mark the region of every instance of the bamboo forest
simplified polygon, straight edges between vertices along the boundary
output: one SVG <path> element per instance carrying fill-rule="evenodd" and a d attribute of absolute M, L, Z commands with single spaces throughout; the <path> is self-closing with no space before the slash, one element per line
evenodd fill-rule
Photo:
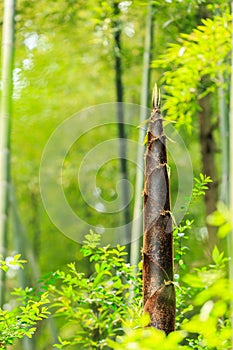
<path fill-rule="evenodd" d="M 0 350 L 49 350 L 53 349 L 82 350 L 175 350 L 180 349 L 233 350 L 233 45 L 233 1 L 227 0 L 38 0 L 0 0 L 1 59 L 0 64 L 0 341 Z"/>

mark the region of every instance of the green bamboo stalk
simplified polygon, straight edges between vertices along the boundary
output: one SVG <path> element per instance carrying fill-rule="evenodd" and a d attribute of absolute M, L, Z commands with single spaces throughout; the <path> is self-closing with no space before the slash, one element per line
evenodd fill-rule
<path fill-rule="evenodd" d="M 133 219 L 131 235 L 130 261 L 131 265 L 137 266 L 139 260 L 140 252 L 140 238 L 142 230 L 142 202 L 143 180 L 144 159 L 143 154 L 144 154 L 144 150 L 142 146 L 145 138 L 145 129 L 141 127 L 139 130 L 138 142 L 137 159 L 137 167 L 135 187 Z M 149 97 L 149 91 L 151 71 L 150 67 L 152 52 L 151 54 L 153 43 L 153 33 L 154 7 L 151 0 L 149 1 L 146 22 L 145 34 L 144 51 L 143 60 L 142 81 L 140 109 L 140 125 L 146 120 L 147 116 L 147 112 L 145 107 L 149 106 L 148 105 Z"/>
<path fill-rule="evenodd" d="M 117 104 L 117 113 L 118 127 L 119 147 L 120 169 L 121 179 L 123 179 L 121 192 L 122 198 L 122 204 L 124 209 L 123 216 L 124 214 L 125 235 L 128 242 L 130 239 L 130 208 L 129 204 L 130 200 L 130 195 L 128 181 L 127 154 L 127 146 L 126 133 L 124 121 L 124 111 L 123 107 L 124 95 L 123 82 L 122 75 L 123 77 L 122 62 L 121 35 L 122 33 L 121 27 L 121 23 L 119 17 L 120 12 L 119 5 L 119 1 L 114 1 L 113 6 L 113 11 L 114 19 L 113 24 L 114 28 L 114 47 L 115 75 L 116 98 Z"/>
<path fill-rule="evenodd" d="M 220 119 L 220 123 L 221 145 L 221 169 L 222 175 L 220 191 L 220 201 L 225 203 L 228 207 L 229 203 L 229 116 L 229 111 L 227 107 L 227 97 L 223 87 L 224 83 L 224 79 L 223 75 L 220 75 L 219 78 L 221 85 L 218 90 L 218 100 Z"/>
<path fill-rule="evenodd" d="M 30 266 L 32 270 L 32 274 L 33 278 L 32 279 L 35 283 L 39 278 L 39 272 L 36 264 L 34 258 L 29 249 L 30 248 L 19 216 L 16 199 L 13 187 L 12 186 L 11 197 L 11 209 L 12 221 L 13 237 L 13 241 L 14 247 L 17 253 L 21 254 L 23 258 L 28 258 L 26 259 L 30 262 Z M 19 283 L 20 287 L 24 289 L 28 284 L 27 278 L 26 276 L 28 268 L 26 266 L 24 269 L 20 269 L 18 272 Z M 35 345 L 34 338 L 30 339 L 26 338 L 22 338 L 22 345 L 24 350 L 35 350 Z"/>
<path fill-rule="evenodd" d="M 15 6 L 15 0 L 5 0 L 4 5 L 3 31 L 2 38 L 2 90 L 1 103 L 0 126 L 0 254 L 4 257 L 6 253 L 7 245 L 7 238 L 9 215 L 9 200 L 10 178 L 10 143 L 11 125 L 12 105 L 13 73 L 14 42 L 14 28 Z M 5 274 L 0 271 L 0 306 L 2 306 L 4 302 L 5 278 Z"/>
<path fill-rule="evenodd" d="M 144 198 L 144 233 L 143 256 L 143 284 L 144 312 L 149 313 L 151 326 L 161 330 L 168 334 L 175 330 L 175 290 L 173 282 L 173 236 L 172 221 L 170 203 L 170 196 L 169 179 L 167 165 L 166 137 L 163 130 L 163 120 L 160 112 L 158 95 L 156 87 L 153 96 L 153 109 L 147 134 L 147 148 L 145 156 L 145 175 Z"/>
<path fill-rule="evenodd" d="M 231 42 L 232 40 L 231 62 L 231 76 L 230 97 L 230 104 L 229 125 L 229 138 L 230 142 L 229 146 L 230 162 L 230 170 L 229 174 L 230 188 L 230 192 L 229 196 L 230 200 L 230 207 L 231 217 L 233 217 L 233 1 L 231 1 L 232 26 L 232 35 Z M 229 264 L 229 278 L 232 285 L 233 287 L 233 232 L 231 231 L 228 236 L 228 255 L 230 259 Z M 231 314 L 233 315 L 233 302 L 232 300 L 231 307 Z M 232 342 L 231 346 L 232 350 L 233 350 L 233 331 L 232 333 Z M 233 316 L 232 316 L 231 320 L 233 325 Z"/>
<path fill-rule="evenodd" d="M 213 124 L 211 121 L 211 116 L 213 112 L 212 103 L 210 94 L 208 94 L 198 101 L 200 107 L 200 111 L 198 112 L 199 126 L 199 133 L 201 150 L 202 162 L 203 174 L 208 174 L 213 181 L 210 185 L 204 199 L 205 203 L 205 212 L 207 216 L 215 211 L 218 198 L 218 182 L 216 178 L 216 169 L 215 154 L 216 146 L 214 136 L 214 129 Z M 207 224 L 208 232 L 208 244 L 205 249 L 205 253 L 207 257 L 211 257 L 212 252 L 215 245 L 218 244 L 217 227 L 212 226 Z"/>
<path fill-rule="evenodd" d="M 229 126 L 229 130 L 230 150 L 230 200 L 230 207 L 233 214 L 233 16 L 232 18 L 232 51 L 231 56 L 232 54 L 231 61 L 231 77 L 230 98 L 230 107 Z M 233 259 L 231 265 L 230 263 L 231 268 L 231 272 L 232 282 L 233 280 Z M 231 11 L 233 15 L 233 1 L 231 1 Z M 233 236 L 231 234 L 230 242 L 228 242 L 232 244 L 233 242 L 232 238 Z M 228 250 L 231 256 L 232 258 L 232 250 Z"/>
<path fill-rule="evenodd" d="M 15 250 L 25 258 L 26 258 L 30 265 L 31 275 L 31 280 L 34 286 L 40 278 L 40 271 L 39 266 L 28 238 L 19 216 L 18 207 L 16 198 L 13 187 L 12 189 L 11 194 L 11 206 L 12 220 L 13 238 L 13 242 Z M 25 277 L 26 268 L 20 271 L 19 280 L 21 288 L 25 288 L 27 286 L 28 282 Z"/>

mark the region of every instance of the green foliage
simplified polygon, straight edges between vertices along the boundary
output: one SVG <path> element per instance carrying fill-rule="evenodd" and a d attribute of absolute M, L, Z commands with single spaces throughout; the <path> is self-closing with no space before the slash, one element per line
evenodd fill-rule
<path fill-rule="evenodd" d="M 37 322 L 48 317 L 49 311 L 48 313 L 47 306 L 48 302 L 47 293 L 43 293 L 37 301 L 32 299 L 21 301 L 21 305 L 18 306 L 9 311 L 0 309 L 0 349 L 6 349 L 7 345 L 13 345 L 17 339 L 21 339 L 25 336 L 29 338 L 34 334 L 36 330 L 36 326 Z M 18 289 L 18 293 L 20 292 Z"/>
<path fill-rule="evenodd" d="M 10 259 L 4 260 L 0 260 L 0 269 L 1 269 L 5 272 L 7 272 L 9 268 L 9 267 L 18 266 L 19 268 L 23 268 L 23 263 L 24 263 L 27 261 L 25 260 L 20 259 L 21 255 L 22 254 L 17 254 Z"/>
<path fill-rule="evenodd" d="M 213 253 L 213 263 L 207 266 L 197 269 L 192 273 L 185 275 L 182 280 L 182 292 L 186 302 L 186 307 L 181 314 L 178 310 L 177 328 L 178 330 L 172 333 L 167 338 L 163 332 L 149 328 L 143 328 L 138 325 L 133 328 L 125 328 L 125 335 L 117 338 L 117 342 L 108 341 L 112 349 L 131 349 L 140 350 L 138 349 L 148 350 L 160 348 L 163 349 L 204 349 L 208 350 L 225 349 L 230 349 L 231 340 L 230 305 L 233 296 L 229 281 L 225 275 L 225 263 L 228 259 L 215 247 Z M 180 294 L 178 294 L 178 303 L 180 298 Z"/>
<path fill-rule="evenodd" d="M 20 301 L 17 306 L 8 310 L 0 309 L 0 349 L 6 349 L 8 345 L 13 345 L 17 339 L 21 339 L 25 337 L 31 338 L 35 332 L 37 323 L 42 320 L 48 317 L 49 313 L 47 307 L 48 301 L 48 293 L 41 293 L 36 296 L 31 295 L 32 289 L 27 288 L 24 290 L 20 289 L 16 289 L 11 295 L 16 295 Z M 0 268 L 6 272 L 10 266 L 16 266 L 21 267 L 25 260 L 20 260 L 20 254 L 18 254 L 9 261 L 5 260 L 0 261 L 1 265 Z M 17 301 L 11 300 L 15 303 Z"/>
<path fill-rule="evenodd" d="M 175 252 L 174 261 L 181 269 L 185 270 L 186 266 L 182 258 L 186 253 L 189 249 L 186 244 L 185 244 L 189 237 L 189 232 L 192 228 L 193 220 L 186 219 L 185 222 L 175 227 L 173 232 L 174 240 L 174 250 Z"/>
<path fill-rule="evenodd" d="M 150 328 L 140 328 L 138 329 L 129 330 L 124 337 L 121 337 L 118 342 L 109 341 L 109 346 L 110 344 L 112 349 L 119 350 L 125 349 L 126 350 L 154 350 L 161 349 L 165 350 L 188 349 L 188 347 L 179 345 L 179 344 L 183 339 L 186 333 L 179 331 L 170 333 L 166 338 L 165 333 L 156 329 Z"/>
<path fill-rule="evenodd" d="M 14 109 L 12 171 L 23 221 L 32 241 L 40 239 L 40 267 L 42 271 L 54 269 L 77 256 L 77 246 L 60 234 L 58 239 L 54 239 L 56 231 L 41 208 L 41 201 L 38 189 L 38 169 L 43 148 L 54 127 L 64 119 L 81 109 L 95 104 L 114 100 L 113 65 L 111 57 L 113 36 L 116 22 L 112 15 L 112 1 L 89 1 L 57 0 L 52 2 L 20 0 L 17 4 L 17 22 L 15 98 L 18 107 Z M 191 129 L 191 120 L 198 110 L 197 98 L 201 98 L 204 93 L 213 92 L 220 83 L 218 74 L 228 73 L 227 61 L 230 50 L 230 17 L 224 14 L 206 21 L 197 30 L 192 31 L 199 13 L 200 7 L 206 4 L 213 13 L 219 13 L 222 5 L 228 6 L 227 1 L 177 0 L 152 2 L 156 5 L 156 35 L 155 54 L 163 52 L 165 43 L 177 40 L 180 30 L 192 34 L 180 37 L 177 45 L 173 45 L 165 53 L 159 65 L 166 72 L 163 78 L 166 112 L 169 118 Z M 102 336 L 114 339 L 118 333 L 126 333 L 121 343 L 112 345 L 122 348 L 151 348 L 162 339 L 159 348 L 166 347 L 166 340 L 160 332 L 147 329 L 143 331 L 135 313 L 141 313 L 140 292 L 136 293 L 137 297 L 134 304 L 130 299 L 132 308 L 126 316 L 138 320 L 137 325 L 130 331 L 124 327 L 117 331 L 120 316 L 111 307 L 116 305 L 108 294 L 113 290 L 104 282 L 112 279 L 120 271 L 121 263 L 117 266 L 117 254 L 112 270 L 103 266 L 102 256 L 112 249 L 101 251 L 97 248 L 98 237 L 87 238 L 85 256 L 90 258 L 99 251 L 98 256 L 90 262 L 86 263 L 86 258 L 78 262 L 78 269 L 70 264 L 67 272 L 61 272 L 52 276 L 56 281 L 54 296 L 60 304 L 56 308 L 62 308 L 62 301 L 69 303 L 64 313 L 64 323 L 68 320 L 68 324 L 60 330 L 60 348 L 74 344 L 74 349 L 83 347 L 74 338 L 77 332 L 81 338 L 90 338 L 89 329 L 94 332 L 95 326 L 92 322 L 92 310 L 96 319 L 96 306 L 108 311 L 110 315 L 106 316 L 110 323 L 112 313 L 119 318 L 114 326 L 114 336 L 107 333 L 103 315 L 97 330 L 104 329 Z M 128 11 L 120 13 L 120 21 L 123 37 L 124 80 L 128 83 L 125 89 L 126 101 L 135 103 L 139 101 L 143 36 L 143 29 L 148 1 L 137 1 L 127 3 Z M 186 251 L 196 263 L 195 249 L 188 250 L 189 235 L 193 233 L 193 219 L 186 219 L 175 231 L 175 261 L 180 275 L 177 279 L 182 287 L 177 289 L 177 326 L 180 330 L 184 318 L 190 319 L 194 311 L 198 317 L 192 326 L 197 329 L 200 305 L 192 306 L 192 299 L 204 288 L 198 277 L 195 288 L 190 284 L 182 282 L 182 276 L 187 272 Z M 65 187 L 74 204 L 81 209 L 83 218 L 90 217 L 93 223 L 99 222 L 99 216 L 87 210 L 73 184 L 75 176 L 67 176 Z M 217 211 L 210 220 L 219 227 L 219 235 L 224 236 L 229 229 L 228 211 L 219 205 Z M 200 331 L 200 335 L 188 335 L 186 339 L 190 348 L 206 349 L 205 336 Z M 69 163 L 76 164 L 80 162 L 80 157 L 87 152 L 85 138 Z M 100 177 L 99 187 L 113 188 L 112 172 Z M 25 44 L 25 39 L 34 35 L 38 38 L 38 46 L 31 50 Z M 196 181 L 195 203 L 202 196 L 205 183 Z M 213 256 L 214 264 L 222 264 L 222 253 L 214 249 Z M 72 279 L 82 271 L 80 264 L 88 274 L 81 276 L 78 286 L 72 284 Z M 128 304 L 127 293 L 124 288 L 119 313 L 124 315 L 122 303 Z M 77 304 L 83 312 L 84 332 L 82 336 L 81 313 L 76 317 Z M 13 327 L 22 311 L 17 308 L 11 322 Z M 129 284 L 130 278 L 123 276 L 119 285 L 118 294 L 125 282 Z M 24 306 L 30 298 L 29 291 L 21 298 Z M 95 146 L 100 138 L 99 130 L 92 138 Z M 92 286 L 96 277 L 96 284 L 93 292 L 87 288 L 87 282 Z M 106 264 L 110 263 L 114 253 L 105 259 Z M 107 215 L 103 226 L 113 218 Z M 7 270 L 7 263 L 2 263 L 1 269 Z M 219 300 L 220 288 L 213 300 Z M 171 348 L 177 344 L 176 340 L 171 340 Z M 86 340 L 87 346 L 92 348 L 91 341 Z M 26 324 L 21 324 L 22 332 L 26 329 Z M 77 231 L 85 232 L 82 227 L 77 227 Z M 199 276 L 201 272 L 195 271 L 193 276 Z M 83 295 L 76 302 L 76 295 Z M 140 281 L 136 289 L 140 290 Z M 72 295 L 69 300 L 69 288 Z M 101 300 L 104 296 L 104 307 Z M 14 337 L 18 337 L 16 330 Z M 200 208 L 198 212 L 202 216 Z M 92 272 L 90 276 L 89 266 Z"/>
<path fill-rule="evenodd" d="M 192 219 L 185 218 L 178 227 L 174 221 L 174 230 L 173 234 L 174 238 L 174 247 L 175 255 L 174 260 L 175 264 L 183 270 L 186 271 L 186 265 L 183 259 L 189 248 L 186 244 L 189 238 L 189 234 L 195 221 Z M 208 176 L 204 175 L 200 172 L 199 177 L 194 177 L 194 182 L 195 180 L 194 186 L 192 192 L 192 197 L 186 199 L 190 202 L 190 206 L 197 204 L 201 197 L 203 197 L 208 189 L 208 184 L 212 182 L 212 179 Z"/>
<path fill-rule="evenodd" d="M 217 233 L 220 238 L 224 238 L 225 237 L 231 232 L 232 228 L 232 219 L 229 210 L 224 203 L 220 202 L 218 203 L 217 204 L 217 210 L 211 214 L 207 217 L 207 221 L 209 225 L 216 226 L 218 227 L 218 231 Z"/>
<path fill-rule="evenodd" d="M 233 296 L 229 281 L 226 275 L 226 264 L 228 260 L 216 246 L 212 253 L 212 263 L 201 268 L 195 268 L 192 273 L 184 273 L 179 280 L 181 287 L 177 288 L 177 331 L 171 333 L 168 337 L 161 331 L 147 327 L 148 321 L 147 315 L 142 316 L 140 271 L 136 276 L 133 267 L 125 263 L 125 247 L 118 246 L 114 248 L 100 246 L 100 235 L 91 232 L 86 236 L 82 249 L 83 259 L 87 259 L 93 273 L 87 276 L 82 272 L 78 271 L 74 263 L 69 263 L 67 271 L 58 271 L 47 279 L 45 286 L 46 292 L 35 296 L 33 289 L 17 290 L 13 293 L 18 295 L 21 302 L 19 306 L 10 311 L 0 310 L 0 348 L 6 349 L 7 345 L 13 344 L 16 339 L 20 339 L 24 336 L 31 338 L 35 331 L 37 322 L 48 316 L 47 305 L 52 298 L 51 308 L 55 309 L 55 316 L 61 316 L 64 325 L 60 331 L 59 344 L 53 345 L 59 349 L 67 348 L 92 349 L 123 349 L 148 350 L 160 348 L 165 350 L 188 349 L 224 350 L 229 348 L 231 340 L 230 307 Z M 186 219 L 185 224 L 175 229 L 175 241 L 180 238 L 188 240 L 188 233 L 192 226 L 193 222 Z M 181 267 L 180 259 L 186 254 L 186 249 L 178 249 L 179 255 L 176 259 Z M 14 260 L 21 262 L 18 255 Z"/>
<path fill-rule="evenodd" d="M 107 343 L 109 339 L 115 339 L 116 336 L 123 333 L 122 324 L 122 319 L 128 319 L 130 314 L 132 318 L 132 305 L 138 304 L 141 297 L 139 290 L 140 288 L 139 278 L 134 273 L 133 267 L 126 263 L 124 258 L 127 253 L 124 251 L 125 247 L 118 246 L 112 249 L 110 246 L 102 247 L 99 246 L 100 235 L 91 232 L 86 237 L 85 243 L 81 250 L 84 256 L 88 258 L 90 267 L 93 272 L 87 277 L 84 273 L 77 271 L 75 264 L 71 262 L 68 266 L 68 272 L 60 271 L 56 272 L 57 283 L 50 286 L 49 290 L 52 297 L 52 307 L 55 308 L 55 315 L 62 317 L 65 322 L 65 327 L 69 328 L 70 335 L 65 339 L 61 336 L 59 339 L 60 343 L 54 346 L 60 349 L 68 345 L 78 345 L 80 349 L 107 349 Z"/>
<path fill-rule="evenodd" d="M 218 248 L 215 247 L 212 254 L 213 264 L 195 270 L 195 273 L 186 275 L 183 279 L 196 293 L 192 301 L 194 308 L 194 317 L 184 319 L 181 328 L 186 330 L 190 335 L 195 333 L 199 334 L 198 339 L 190 341 L 189 339 L 191 347 L 199 349 L 230 349 L 232 331 L 230 319 L 231 315 L 231 304 L 233 295 L 229 280 L 226 275 L 225 262 L 229 260 L 223 256 L 225 255 L 219 252 Z"/>
<path fill-rule="evenodd" d="M 231 16 L 224 12 L 222 16 L 216 16 L 212 19 L 208 19 L 202 20 L 202 25 L 193 30 L 191 34 L 182 34 L 179 39 L 177 44 L 172 44 L 160 58 L 153 63 L 153 67 L 166 69 L 161 80 L 164 90 L 163 100 L 164 100 L 163 108 L 166 112 L 167 118 L 177 121 L 177 126 L 184 125 L 190 129 L 193 116 L 195 116 L 198 110 L 198 100 L 208 94 L 216 91 L 216 87 L 222 85 L 219 76 L 229 72 L 229 66 L 228 62 L 231 49 Z M 208 49 L 206 44 L 208 41 Z"/>
<path fill-rule="evenodd" d="M 216 246 L 212 254 L 213 263 L 201 268 L 195 268 L 193 272 L 184 275 L 181 279 L 181 288 L 177 288 L 177 331 L 171 333 L 168 337 L 161 331 L 148 327 L 144 328 L 148 323 L 147 315 L 141 316 L 140 307 L 141 292 L 140 279 L 134 276 L 131 267 L 124 263 L 124 247 L 119 247 L 112 249 L 108 246 L 103 248 L 99 247 L 100 236 L 92 232 L 86 237 L 82 251 L 84 256 L 88 257 L 93 270 L 92 274 L 88 277 L 78 271 L 73 263 L 68 265 L 68 272 L 57 271 L 56 276 L 56 283 L 51 285 L 49 289 L 53 299 L 52 306 L 56 311 L 55 315 L 63 317 L 63 321 L 70 333 L 65 339 L 59 335 L 59 343 L 54 346 L 59 349 L 67 347 L 71 349 L 77 345 L 81 349 L 123 349 L 148 350 L 161 348 L 165 350 L 180 349 L 196 349 L 221 350 L 230 348 L 231 339 L 230 306 L 233 296 L 226 274 L 226 268 L 225 264 L 228 260 Z M 192 223 L 187 221 L 185 226 L 180 231 L 190 230 Z M 133 291 L 134 299 L 130 298 Z"/>
<path fill-rule="evenodd" d="M 208 184 L 213 182 L 210 176 L 202 175 L 204 174 L 200 173 L 199 178 L 195 177 L 194 178 L 195 182 L 192 193 L 192 200 L 195 200 L 201 196 L 205 195 L 206 191 L 207 189 L 208 191 Z"/>
<path fill-rule="evenodd" d="M 80 349 L 155 349 L 159 347 L 163 349 L 225 349 L 229 346 L 231 334 L 230 320 L 230 303 L 232 299 L 229 282 L 226 276 L 226 264 L 228 260 L 216 246 L 212 253 L 213 262 L 201 268 L 195 268 L 191 274 L 186 272 L 185 254 L 190 250 L 186 244 L 188 240 L 194 221 L 186 218 L 184 222 L 174 229 L 175 251 L 175 269 L 180 269 L 181 274 L 175 273 L 175 281 L 177 300 L 177 331 L 166 337 L 163 332 L 147 327 L 148 321 L 141 314 L 142 307 L 141 302 L 141 279 L 134 275 L 132 267 L 125 263 L 124 257 L 126 254 L 123 247 L 112 248 L 99 246 L 100 236 L 93 232 L 85 236 L 84 245 L 81 249 L 83 256 L 88 258 L 92 274 L 87 277 L 84 273 L 77 271 L 76 266 L 72 263 L 68 265 L 68 272 L 57 271 L 55 282 L 48 287 L 52 297 L 52 306 L 55 310 L 55 315 L 63 317 L 64 325 L 60 333 L 59 342 L 55 347 L 61 349 L 67 347 L 71 349 L 78 345 Z M 195 185 L 193 191 L 193 198 L 194 202 L 204 195 L 211 181 L 209 177 L 200 174 L 199 178 L 195 178 Z M 214 337 L 215 332 L 219 337 Z"/>
<path fill-rule="evenodd" d="M 181 279 L 182 289 L 177 290 L 178 300 L 177 328 L 187 331 L 187 336 L 186 340 L 190 348 L 197 349 L 226 349 L 230 348 L 232 331 L 230 319 L 231 315 L 231 304 L 233 295 L 229 280 L 226 274 L 226 264 L 229 259 L 225 257 L 223 252 L 220 252 L 217 246 L 215 246 L 212 253 L 212 263 L 201 268 L 195 268 L 193 272 L 184 274 Z"/>
<path fill-rule="evenodd" d="M 177 290 L 177 329 L 183 329 L 186 333 L 186 337 L 184 343 L 188 348 L 199 349 L 226 349 L 230 348 L 231 340 L 231 325 L 230 320 L 231 314 L 230 307 L 233 295 L 229 280 L 226 274 L 227 269 L 226 264 L 229 260 L 215 245 L 212 254 L 212 263 L 201 268 L 196 268 L 191 272 L 187 273 L 185 261 L 185 255 L 189 250 L 185 243 L 189 239 L 189 235 L 192 231 L 193 221 L 187 220 L 174 229 L 175 249 L 175 261 L 180 268 L 182 273 L 174 275 L 180 286 Z M 193 189 L 193 196 L 194 204 L 205 193 L 212 179 L 201 174 L 199 178 L 195 178 L 195 185 Z M 229 218 L 228 210 L 222 205 L 218 206 L 218 212 L 212 215 L 212 223 L 219 226 L 229 224 Z M 221 215 L 218 213 L 221 209 Z"/>

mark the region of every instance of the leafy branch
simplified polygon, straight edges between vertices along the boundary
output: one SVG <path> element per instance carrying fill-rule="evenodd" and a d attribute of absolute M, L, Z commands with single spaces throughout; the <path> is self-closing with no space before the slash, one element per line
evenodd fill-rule
<path fill-rule="evenodd" d="M 201 20 L 203 24 L 192 31 L 191 34 L 181 34 L 178 43 L 170 45 L 164 54 L 161 55 L 159 59 L 153 62 L 152 67 L 157 68 L 164 69 L 165 71 L 161 79 L 161 84 L 164 90 L 163 99 L 163 110 L 166 111 L 166 117 L 173 120 L 176 119 L 178 127 L 184 125 L 191 131 L 191 123 L 193 117 L 199 109 L 197 101 L 209 93 L 215 92 L 217 87 L 223 85 L 218 76 L 230 73 L 228 63 L 231 51 L 231 15 L 223 12 L 222 16 L 216 16 L 212 19 Z M 208 75 L 208 85 L 204 84 Z M 206 42 L 208 42 L 208 50 L 206 47 Z"/>
<path fill-rule="evenodd" d="M 5 272 L 7 272 L 10 267 L 16 267 L 23 268 L 23 264 L 26 263 L 26 260 L 24 260 L 20 259 L 21 255 L 22 254 L 18 254 L 14 256 L 6 259 L 5 260 L 1 259 L 0 260 L 0 269 L 4 271 Z"/>
<path fill-rule="evenodd" d="M 195 200 L 200 197 L 204 195 L 208 189 L 208 184 L 213 182 L 210 176 L 202 175 L 204 174 L 200 173 L 199 178 L 195 177 L 194 178 L 195 183 L 192 192 L 192 200 Z"/>

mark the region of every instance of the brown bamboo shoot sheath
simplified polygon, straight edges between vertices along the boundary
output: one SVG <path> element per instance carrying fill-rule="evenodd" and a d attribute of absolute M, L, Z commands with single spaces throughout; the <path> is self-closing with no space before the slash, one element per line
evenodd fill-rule
<path fill-rule="evenodd" d="M 147 147 L 145 157 L 145 175 L 144 198 L 144 234 L 143 257 L 143 287 L 144 311 L 150 314 L 150 325 L 158 329 L 163 330 L 167 334 L 175 330 L 175 291 L 173 282 L 173 242 L 172 221 L 171 217 L 169 179 L 167 168 L 167 160 L 166 139 L 163 128 L 163 122 L 160 111 L 158 99 L 154 97 L 153 104 L 153 109 L 150 120 L 147 136 Z"/>

